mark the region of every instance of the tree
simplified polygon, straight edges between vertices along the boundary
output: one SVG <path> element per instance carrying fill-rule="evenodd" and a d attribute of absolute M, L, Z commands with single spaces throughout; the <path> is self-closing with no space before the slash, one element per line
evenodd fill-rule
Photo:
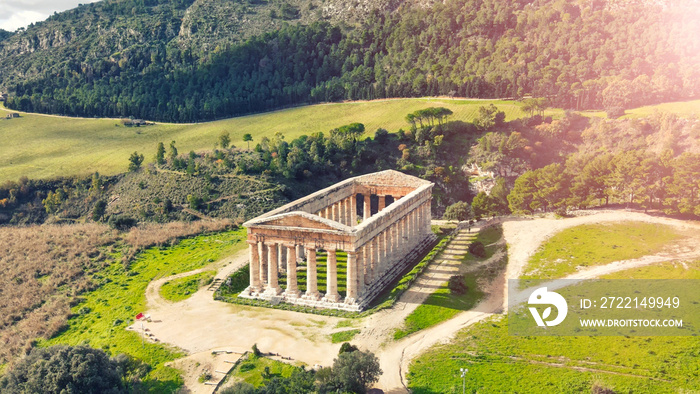
<path fill-rule="evenodd" d="M 382 373 L 377 357 L 372 352 L 354 351 L 340 354 L 338 358 L 334 360 L 332 371 L 332 379 L 331 384 L 334 391 L 358 393 L 364 393 L 368 390 L 369 386 L 378 380 Z"/>
<path fill-rule="evenodd" d="M 516 179 L 514 187 L 508 196 L 509 207 L 512 212 L 517 214 L 522 213 L 532 213 L 533 207 L 532 205 L 536 188 L 535 182 L 537 178 L 535 171 L 527 171 Z"/>
<path fill-rule="evenodd" d="M 479 107 L 478 114 L 477 118 L 472 122 L 481 130 L 488 130 L 494 127 L 501 127 L 505 122 L 505 114 L 503 111 L 499 111 L 497 107 L 494 104 L 490 104 L 487 108 L 483 106 Z"/>
<path fill-rule="evenodd" d="M 220 134 L 219 139 L 219 145 L 220 145 L 222 149 L 228 149 L 228 148 L 230 144 L 230 137 L 229 133 L 224 131 Z M 252 135 L 251 138 L 252 140 Z"/>
<path fill-rule="evenodd" d="M 165 148 L 163 143 L 159 142 L 157 147 L 156 158 L 156 163 L 159 165 L 163 165 L 165 162 Z"/>
<path fill-rule="evenodd" d="M 92 215 L 92 219 L 95 221 L 99 221 L 104 215 L 107 206 L 107 202 L 103 200 L 98 200 L 95 204 L 93 208 Z"/>
<path fill-rule="evenodd" d="M 469 204 L 463 201 L 460 201 L 447 207 L 442 219 L 449 220 L 464 221 L 469 219 L 472 213 L 471 208 Z"/>
<path fill-rule="evenodd" d="M 248 150 L 250 150 L 249 144 L 251 140 L 252 142 L 253 140 L 253 138 L 251 134 L 249 133 L 247 133 L 243 135 L 243 141 L 248 143 Z"/>
<path fill-rule="evenodd" d="M 178 156 L 178 151 L 175 145 L 175 141 L 171 141 L 169 148 L 168 158 L 172 165 L 172 163 L 174 163 Z"/>
<path fill-rule="evenodd" d="M 489 216 L 495 211 L 494 206 L 492 199 L 488 194 L 481 190 L 473 199 L 471 207 L 474 217 L 479 218 Z"/>
<path fill-rule="evenodd" d="M 144 158 L 143 154 L 139 154 L 135 150 L 131 155 L 129 159 L 129 166 L 128 168 L 130 172 L 134 172 L 139 170 L 144 159 Z"/>
<path fill-rule="evenodd" d="M 9 368 L 0 380 L 0 391 L 11 393 L 97 393 L 127 393 L 123 380 L 123 373 L 120 369 L 118 363 L 101 350 L 83 346 L 75 347 L 61 345 L 45 348 L 33 348 L 31 353 Z"/>

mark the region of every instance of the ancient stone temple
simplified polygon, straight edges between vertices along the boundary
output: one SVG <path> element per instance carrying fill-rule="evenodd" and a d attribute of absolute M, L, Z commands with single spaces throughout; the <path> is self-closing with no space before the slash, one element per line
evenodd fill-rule
<path fill-rule="evenodd" d="M 273 303 L 284 302 L 302 305 L 357 311 L 363 309 L 413 261 L 418 253 L 430 246 L 436 237 L 430 231 L 432 183 L 427 181 L 392 170 L 388 170 L 348 179 L 262 215 L 245 223 L 248 233 L 250 264 L 250 285 L 239 297 L 269 300 Z M 318 272 L 325 269 L 325 285 L 319 286 Z M 300 291 L 298 276 L 305 278 L 305 292 Z M 345 277 L 339 276 L 339 267 L 345 269 Z M 280 286 L 280 278 L 286 278 L 286 287 Z M 344 298 L 339 292 L 341 285 L 345 290 Z M 339 259 L 345 260 L 345 265 L 340 265 Z M 319 266 L 317 259 L 326 262 Z M 318 292 L 320 286 L 326 293 Z"/>

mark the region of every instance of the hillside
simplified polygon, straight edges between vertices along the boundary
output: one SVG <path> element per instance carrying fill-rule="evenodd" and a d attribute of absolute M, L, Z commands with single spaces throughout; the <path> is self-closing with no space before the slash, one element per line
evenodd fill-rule
<path fill-rule="evenodd" d="M 149 163 L 152 159 L 158 142 L 168 143 L 174 140 L 181 152 L 213 149 L 221 132 L 225 131 L 230 133 L 232 144 L 238 147 L 246 147 L 242 136 L 248 132 L 254 137 L 253 146 L 264 137 L 272 138 L 278 131 L 289 141 L 302 135 L 311 135 L 319 132 L 328 133 L 331 129 L 355 122 L 364 123 L 367 136 L 372 135 L 380 127 L 394 132 L 401 128 L 407 129 L 410 125 L 404 119 L 405 115 L 418 109 L 433 106 L 444 106 L 454 111 L 453 119 L 470 122 L 477 116 L 479 107 L 494 103 L 505 112 L 508 120 L 523 116 L 518 102 L 426 99 L 401 99 L 396 100 L 326 104 L 302 107 L 199 124 L 161 124 L 143 127 L 125 127 L 117 119 L 83 119 L 50 117 L 34 114 L 23 114 L 21 118 L 9 120 L 2 119 L 9 111 L 0 108 L 0 136 L 6 143 L 0 151 L 0 182 L 19 179 L 22 175 L 31 178 L 50 178 L 60 176 L 87 175 L 97 171 L 106 176 L 126 171 L 129 155 L 135 151 L 145 154 Z M 552 115 L 561 113 L 553 110 Z"/>
<path fill-rule="evenodd" d="M 700 43 L 696 38 L 700 33 L 700 3 L 690 0 L 647 2 L 594 1 L 573 3 L 562 0 L 500 2 L 495 0 L 448 0 L 444 2 L 369 0 L 357 2 L 294 0 L 231 2 L 219 0 L 151 2 L 106 0 L 60 14 L 0 42 L 0 87 L 10 91 L 9 107 L 25 111 L 94 117 L 133 117 L 175 122 L 188 122 L 223 118 L 307 103 L 394 97 L 447 96 L 490 98 L 533 96 L 549 98 L 556 106 L 580 110 L 621 108 L 697 98 L 700 92 Z"/>

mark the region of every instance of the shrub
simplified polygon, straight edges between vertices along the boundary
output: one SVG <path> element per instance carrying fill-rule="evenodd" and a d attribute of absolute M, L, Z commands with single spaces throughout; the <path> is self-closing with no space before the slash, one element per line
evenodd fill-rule
<path fill-rule="evenodd" d="M 257 344 L 254 344 L 252 348 L 253 353 L 255 357 L 260 357 L 262 356 L 262 352 L 258 349 Z"/>
<path fill-rule="evenodd" d="M 71 393 L 127 393 L 123 383 L 123 373 L 117 362 L 109 357 L 104 351 L 83 346 L 72 347 L 60 345 L 47 348 L 34 348 L 28 356 L 23 358 L 9 369 L 0 380 L 0 392 Z"/>
<path fill-rule="evenodd" d="M 464 275 L 455 275 L 450 277 L 448 284 L 451 294 L 462 295 L 467 293 L 469 289 L 466 285 Z"/>
<path fill-rule="evenodd" d="M 131 217 L 124 215 L 111 215 L 108 221 L 108 225 L 113 228 L 119 230 L 124 231 L 129 229 L 137 224 L 137 220 Z"/>
<path fill-rule="evenodd" d="M 480 241 L 476 241 L 469 245 L 468 252 L 479 258 L 484 258 L 486 255 L 486 251 L 484 245 Z"/>
<path fill-rule="evenodd" d="M 356 346 L 351 344 L 348 342 L 344 342 L 341 346 L 341 347 L 339 351 L 339 355 L 345 353 L 357 351 L 359 350 Z"/>

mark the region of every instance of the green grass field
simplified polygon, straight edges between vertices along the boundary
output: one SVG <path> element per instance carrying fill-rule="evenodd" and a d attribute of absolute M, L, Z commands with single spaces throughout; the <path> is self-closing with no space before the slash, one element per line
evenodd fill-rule
<path fill-rule="evenodd" d="M 365 125 L 367 136 L 372 135 L 380 127 L 394 132 L 401 128 L 407 129 L 409 125 L 404 118 L 407 114 L 423 108 L 434 106 L 443 106 L 451 109 L 454 113 L 450 120 L 472 121 L 478 113 L 478 108 L 493 103 L 506 113 L 506 119 L 511 120 L 523 116 L 519 103 L 513 101 L 425 99 L 399 99 L 378 101 L 323 104 L 295 108 L 198 124 L 161 124 L 143 127 L 123 127 L 118 119 L 92 119 L 64 118 L 33 114 L 23 114 L 21 118 L 8 120 L 2 119 L 9 111 L 0 106 L 0 137 L 4 142 L 0 152 L 0 181 L 15 180 L 22 176 L 33 178 L 48 178 L 58 176 L 85 175 L 96 171 L 108 175 L 125 172 L 128 166 L 129 155 L 135 151 L 145 154 L 147 162 L 153 160 L 158 142 L 164 142 L 166 146 L 174 140 L 181 154 L 193 150 L 213 149 L 221 132 L 229 131 L 233 145 L 244 148 L 248 145 L 241 139 L 245 133 L 253 134 L 252 148 L 263 136 L 272 137 L 279 131 L 289 141 L 301 135 L 322 132 L 326 133 L 331 129 L 354 122 L 359 122 Z M 556 116 L 564 112 L 552 109 L 548 114 Z"/>
<path fill-rule="evenodd" d="M 160 289 L 160 294 L 164 299 L 175 302 L 184 300 L 188 298 L 198 290 L 198 289 L 211 283 L 216 273 L 213 269 L 212 271 L 207 271 L 193 275 L 168 281 L 163 284 Z"/>
<path fill-rule="evenodd" d="M 640 107 L 626 110 L 623 119 L 630 118 L 639 118 L 648 116 L 653 114 L 656 112 L 662 112 L 673 113 L 683 117 L 696 116 L 700 111 L 700 100 L 690 100 L 692 101 L 675 102 L 665 103 L 654 105 Z M 608 116 L 605 111 L 583 111 L 582 115 L 591 116 L 604 118 Z"/>
<path fill-rule="evenodd" d="M 126 172 L 129 155 L 135 151 L 142 153 L 152 162 L 158 142 L 168 143 L 174 139 L 180 152 L 197 151 L 213 148 L 221 132 L 228 131 L 235 146 L 240 147 L 248 146 L 241 140 L 245 133 L 253 134 L 252 148 L 263 136 L 271 137 L 279 131 L 287 140 L 317 132 L 327 132 L 334 128 L 354 122 L 364 123 L 368 137 L 381 127 L 393 132 L 401 128 L 408 129 L 404 116 L 419 109 L 435 106 L 447 107 L 455 113 L 450 120 L 472 121 L 478 113 L 478 108 L 492 103 L 506 113 L 506 121 L 524 116 L 519 103 L 514 101 L 418 98 L 379 100 L 374 101 L 320 104 L 197 124 L 162 124 L 137 128 L 123 127 L 118 119 L 100 119 L 66 118 L 35 114 L 22 114 L 22 118 L 7 120 L 3 119 L 9 111 L 0 105 L 0 137 L 4 142 L 0 152 L 0 182 L 26 176 L 30 178 L 49 178 L 59 176 L 86 175 L 96 171 L 108 175 Z M 668 103 L 629 110 L 627 116 L 645 116 L 657 110 L 687 116 L 700 113 L 700 100 L 686 102 Z M 564 113 L 559 109 L 550 109 L 544 115 L 558 117 Z M 588 116 L 606 116 L 603 112 L 584 112 Z"/>
<path fill-rule="evenodd" d="M 659 252 L 671 243 L 682 237 L 673 228 L 663 225 L 638 222 L 623 222 L 619 223 L 584 225 L 566 229 L 552 236 L 531 258 L 524 270 L 523 279 L 548 279 L 559 278 L 575 272 L 578 267 L 587 267 L 607 264 L 615 261 L 639 258 L 651 254 Z"/>
<path fill-rule="evenodd" d="M 436 346 L 414 360 L 409 369 L 408 386 L 414 393 L 462 393 L 461 368 L 469 368 L 465 378 L 466 391 L 484 393 L 519 392 L 526 393 L 555 392 L 559 393 L 602 392 L 607 391 L 593 391 L 593 387 L 609 389 L 616 393 L 663 393 L 696 392 L 700 391 L 700 365 L 697 358 L 700 353 L 700 337 L 665 337 L 617 336 L 579 337 L 567 336 L 555 337 L 533 336 L 526 337 L 509 335 L 506 318 L 499 316 L 477 324 L 458 333 L 456 339 L 449 344 Z M 700 279 L 700 261 L 684 263 L 672 262 L 625 271 L 607 276 L 611 278 L 663 278 Z"/>
<path fill-rule="evenodd" d="M 86 300 L 73 308 L 74 317 L 68 321 L 68 327 L 52 339 L 40 342 L 39 346 L 48 346 L 58 344 L 78 345 L 87 344 L 92 347 L 104 349 L 113 355 L 124 353 L 139 359 L 151 365 L 153 369 L 149 376 L 149 384 L 155 392 L 171 392 L 182 384 L 178 371 L 163 365 L 166 362 L 182 356 L 180 352 L 162 345 L 144 341 L 140 335 L 126 329 L 136 314 L 145 310 L 145 290 L 149 282 L 159 277 L 167 276 L 200 268 L 244 248 L 245 248 L 245 229 L 209 234 L 182 240 L 175 246 L 164 248 L 150 248 L 139 254 L 132 263 L 129 271 L 125 271 L 121 263 L 115 263 L 99 274 L 102 286 L 82 296 Z"/>
<path fill-rule="evenodd" d="M 241 361 L 226 377 L 227 381 L 244 381 L 256 387 L 260 387 L 264 382 L 263 374 L 265 373 L 265 368 L 269 367 L 270 378 L 277 376 L 285 377 L 289 378 L 298 367 L 264 357 L 255 357 L 251 354 L 248 354 L 247 359 Z"/>
<path fill-rule="evenodd" d="M 347 330 L 331 334 L 331 341 L 332 343 L 336 343 L 347 342 L 353 339 L 355 335 L 357 335 L 360 331 L 360 329 L 354 329 L 350 330 Z"/>

